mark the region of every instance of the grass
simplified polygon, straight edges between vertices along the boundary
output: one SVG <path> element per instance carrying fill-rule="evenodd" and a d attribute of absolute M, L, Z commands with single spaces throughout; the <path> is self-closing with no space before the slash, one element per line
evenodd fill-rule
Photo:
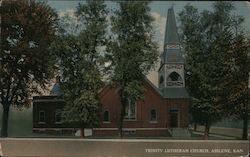
<path fill-rule="evenodd" d="M 8 133 L 9 137 L 18 137 L 23 136 L 27 137 L 28 136 L 32 136 L 32 124 L 33 126 L 32 117 L 32 112 L 33 108 L 31 107 L 28 109 L 27 109 L 20 111 L 13 108 L 10 109 L 9 116 L 9 122 Z M 2 105 L 0 108 L 0 127 L 1 129 L 2 121 Z"/>

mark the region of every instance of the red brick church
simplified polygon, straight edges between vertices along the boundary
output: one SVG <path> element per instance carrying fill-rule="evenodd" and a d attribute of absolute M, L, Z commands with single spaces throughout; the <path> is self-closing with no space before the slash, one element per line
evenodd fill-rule
<path fill-rule="evenodd" d="M 188 127 L 188 112 L 189 96 L 185 88 L 184 67 L 184 59 L 181 50 L 180 42 L 178 36 L 175 17 L 173 8 L 168 9 L 164 46 L 164 50 L 161 56 L 161 63 L 158 71 L 159 85 L 159 89 L 146 78 L 144 84 L 145 87 L 144 100 L 140 100 L 134 103 L 129 103 L 126 108 L 126 113 L 124 121 L 123 130 L 125 135 L 146 136 L 173 136 L 173 132 L 174 128 L 182 128 L 184 129 Z M 121 105 L 119 101 L 119 97 L 116 89 L 109 85 L 104 87 L 100 93 L 100 97 L 102 106 L 102 110 L 100 122 L 100 126 L 97 128 L 93 128 L 92 132 L 94 136 L 109 136 L 118 135 L 119 114 Z M 63 105 L 62 100 L 58 99 L 61 103 L 57 103 L 57 97 L 51 96 L 34 97 L 33 110 L 33 129 L 37 131 L 42 128 L 45 129 L 53 128 L 58 130 L 63 129 L 70 129 L 70 128 L 60 123 L 60 116 L 59 112 Z M 55 91 L 58 87 L 58 82 L 52 91 Z M 52 118 L 45 118 L 48 114 Z M 52 113 L 55 116 L 51 116 Z M 42 122 L 38 121 L 42 120 Z"/>
<path fill-rule="evenodd" d="M 181 50 L 180 42 L 178 37 L 175 17 L 173 8 L 168 9 L 164 47 L 164 51 L 161 56 L 161 63 L 158 71 L 159 85 L 159 89 L 148 80 L 146 78 L 144 84 L 145 88 L 144 99 L 133 104 L 128 104 L 124 121 L 124 132 L 128 134 L 155 136 L 164 136 L 168 135 L 171 128 L 188 128 L 188 108 L 189 96 L 185 88 L 184 69 L 184 61 Z M 119 97 L 116 89 L 108 85 L 101 92 L 101 101 L 103 105 L 102 122 L 99 128 L 94 129 L 94 133 L 98 135 L 111 135 L 118 134 L 118 127 L 119 114 L 121 105 L 119 101 Z"/>

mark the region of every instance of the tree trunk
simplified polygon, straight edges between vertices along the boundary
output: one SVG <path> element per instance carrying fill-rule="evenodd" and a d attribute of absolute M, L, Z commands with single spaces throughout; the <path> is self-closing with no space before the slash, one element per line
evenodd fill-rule
<path fill-rule="evenodd" d="M 1 137 L 8 137 L 8 124 L 9 114 L 9 110 L 10 106 L 8 105 L 3 105 L 3 109 L 2 122 L 1 133 Z"/>
<path fill-rule="evenodd" d="M 127 97 L 123 90 L 125 89 L 121 89 L 120 94 L 121 106 L 121 110 L 119 122 L 119 137 L 122 138 L 123 136 L 123 125 L 125 113 L 126 101 L 127 103 L 126 99 L 127 101 Z"/>
<path fill-rule="evenodd" d="M 198 130 L 197 129 L 197 122 L 194 122 L 194 131 Z"/>
<path fill-rule="evenodd" d="M 123 136 L 123 129 L 122 131 L 123 127 L 123 123 L 125 114 L 125 106 L 123 102 L 122 103 L 121 108 L 121 112 L 119 122 L 119 137 L 122 138 Z"/>
<path fill-rule="evenodd" d="M 205 125 L 204 135 L 203 139 L 206 140 L 208 140 L 210 127 L 211 127 L 211 123 L 210 122 L 206 122 Z"/>
<path fill-rule="evenodd" d="M 243 140 L 247 140 L 248 138 L 248 100 L 246 97 L 246 100 L 244 102 L 244 107 L 243 111 L 244 109 L 243 118 L 243 127 L 242 138 Z"/>
<path fill-rule="evenodd" d="M 81 138 L 84 138 L 84 128 L 81 128 Z"/>

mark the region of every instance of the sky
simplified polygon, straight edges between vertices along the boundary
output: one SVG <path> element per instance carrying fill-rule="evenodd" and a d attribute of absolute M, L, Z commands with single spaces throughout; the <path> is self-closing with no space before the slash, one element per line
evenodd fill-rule
<path fill-rule="evenodd" d="M 211 1 L 152 1 L 149 6 L 150 6 L 151 10 L 151 14 L 154 18 L 155 20 L 153 24 L 154 28 L 155 35 L 155 39 L 157 42 L 159 46 L 159 52 L 160 54 L 163 50 L 163 46 L 165 30 L 167 11 L 171 6 L 174 6 L 174 9 L 177 20 L 177 27 L 178 25 L 178 13 L 185 8 L 183 7 L 189 3 L 194 6 L 197 7 L 200 12 L 204 10 L 212 10 L 212 6 L 213 2 Z M 84 1 L 74 0 L 47 0 L 48 4 L 58 12 L 59 16 L 66 14 L 66 13 L 72 15 L 77 6 L 79 2 L 83 2 L 84 4 Z M 244 17 L 245 19 L 245 23 L 244 21 L 243 28 L 244 28 L 246 33 L 250 36 L 250 2 L 246 1 L 236 1 L 234 2 L 235 8 L 235 13 Z M 155 68 L 155 69 L 151 71 L 149 75 L 147 76 L 151 82 L 158 86 L 158 67 Z M 108 1 L 106 1 L 108 8 L 115 8 L 114 2 Z"/>

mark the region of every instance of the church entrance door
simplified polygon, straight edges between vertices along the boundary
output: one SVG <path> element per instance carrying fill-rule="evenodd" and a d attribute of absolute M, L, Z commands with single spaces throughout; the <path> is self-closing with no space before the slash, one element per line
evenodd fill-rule
<path fill-rule="evenodd" d="M 173 128 L 178 128 L 179 126 L 179 111 L 177 109 L 174 109 L 170 110 L 170 127 Z"/>

